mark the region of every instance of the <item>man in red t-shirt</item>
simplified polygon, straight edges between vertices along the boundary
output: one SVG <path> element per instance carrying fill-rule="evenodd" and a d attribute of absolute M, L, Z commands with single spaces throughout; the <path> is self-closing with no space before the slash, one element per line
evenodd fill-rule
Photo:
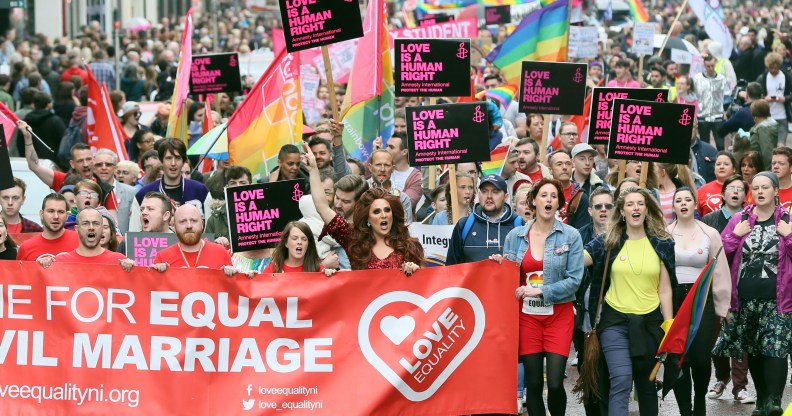
<path fill-rule="evenodd" d="M 533 183 L 537 182 L 544 177 L 551 178 L 550 170 L 538 161 L 539 155 L 539 143 L 531 138 L 523 138 L 516 143 L 515 148 L 518 152 L 518 171 L 523 174 L 527 175 Z"/>
<path fill-rule="evenodd" d="M 560 220 L 564 223 L 574 227 L 579 230 L 592 222 L 592 219 L 588 212 L 589 204 L 588 198 L 579 185 L 572 181 L 572 161 L 569 153 L 564 150 L 559 150 L 552 153 L 548 156 L 549 165 L 554 179 L 559 181 L 564 191 L 564 195 L 565 205 L 558 210 Z"/>
<path fill-rule="evenodd" d="M 78 213 L 76 227 L 80 242 L 78 247 L 74 250 L 60 254 L 55 257 L 55 261 L 61 263 L 102 264 L 119 264 L 125 271 L 129 272 L 134 265 L 134 261 L 119 253 L 114 252 L 101 247 L 100 242 L 102 235 L 102 227 L 103 223 L 101 214 L 94 208 L 86 208 Z"/>
<path fill-rule="evenodd" d="M 168 267 L 221 269 L 229 277 L 233 276 L 236 271 L 232 264 L 231 258 L 227 250 L 222 246 L 218 244 L 201 240 L 204 227 L 204 223 L 201 213 L 194 205 L 184 204 L 175 211 L 175 228 L 178 239 L 178 243 L 159 252 L 155 257 L 152 267 L 163 273 Z"/>
<path fill-rule="evenodd" d="M 118 202 L 112 187 L 97 177 L 93 172 L 94 162 L 91 148 L 87 145 L 83 143 L 78 143 L 72 147 L 70 151 L 71 159 L 69 163 L 74 174 L 79 176 L 83 179 L 95 181 L 99 184 L 103 191 L 104 197 L 101 204 L 111 212 L 114 217 L 117 215 Z M 33 145 L 33 139 L 29 129 L 29 125 L 21 119 L 18 123 L 18 130 L 23 134 L 25 156 L 27 160 L 29 169 L 48 186 L 55 191 L 59 192 L 68 174 L 62 172 L 54 171 L 50 168 L 39 164 L 38 156 Z"/>
<path fill-rule="evenodd" d="M 26 184 L 21 179 L 14 177 L 15 186 L 9 189 L 0 190 L 0 203 L 1 204 L 0 214 L 3 218 L 9 234 L 32 233 L 41 232 L 42 228 L 34 222 L 24 218 L 19 212 L 25 201 Z"/>
<path fill-rule="evenodd" d="M 784 146 L 774 148 L 772 153 L 771 166 L 772 172 L 779 178 L 779 190 L 778 194 L 779 204 L 788 210 L 792 204 L 792 149 Z"/>
<path fill-rule="evenodd" d="M 40 215 L 43 230 L 41 234 L 25 241 L 20 245 L 17 256 L 17 260 L 26 261 L 37 261 L 47 268 L 57 254 L 74 250 L 79 244 L 79 236 L 73 231 L 65 230 L 64 226 L 68 215 L 68 203 L 62 194 L 52 193 L 44 198 Z"/>

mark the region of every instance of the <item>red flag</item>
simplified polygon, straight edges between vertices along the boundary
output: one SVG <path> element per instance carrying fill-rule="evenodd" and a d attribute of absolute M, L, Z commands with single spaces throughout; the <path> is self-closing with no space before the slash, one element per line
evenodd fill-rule
<path fill-rule="evenodd" d="M 115 152 L 118 156 L 120 160 L 128 160 L 125 144 L 126 135 L 120 122 L 113 109 L 109 94 L 105 85 L 100 85 L 96 79 L 90 68 L 86 65 L 88 76 L 88 144 L 94 149 L 106 148 Z"/>
<path fill-rule="evenodd" d="M 9 109 L 4 103 L 0 102 L 0 124 L 2 124 L 6 139 L 6 143 L 9 147 L 14 132 L 16 128 L 17 122 L 19 119 L 14 112 Z"/>
<path fill-rule="evenodd" d="M 272 43 L 273 55 L 278 56 L 280 52 L 286 49 L 284 32 L 283 29 L 273 28 Z"/>
<path fill-rule="evenodd" d="M 205 108 L 204 115 L 202 122 L 202 134 L 206 134 L 215 127 L 212 116 L 211 103 L 211 98 L 208 98 L 204 103 Z M 197 169 L 202 173 L 207 173 L 211 171 L 212 165 L 211 159 L 207 157 L 201 161 L 201 166 Z"/>

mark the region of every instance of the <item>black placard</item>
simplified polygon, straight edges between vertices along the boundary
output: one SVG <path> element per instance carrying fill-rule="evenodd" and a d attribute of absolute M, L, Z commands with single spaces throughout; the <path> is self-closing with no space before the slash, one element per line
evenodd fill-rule
<path fill-rule="evenodd" d="M 608 159 L 634 160 L 676 164 L 687 164 L 689 160 L 690 145 L 693 129 L 693 117 L 696 107 L 692 105 L 624 99 L 615 99 L 613 103 L 612 116 L 608 154 Z"/>
<path fill-rule="evenodd" d="M 287 51 L 293 52 L 361 37 L 363 33 L 359 4 L 357 1 L 341 0 L 279 0 Z"/>
<path fill-rule="evenodd" d="M 299 206 L 299 198 L 304 195 L 305 185 L 303 180 L 290 180 L 233 187 L 229 187 L 225 189 L 227 211 L 228 216 L 229 234 L 233 252 L 249 251 L 275 247 L 280 240 L 283 229 L 288 222 L 299 220 L 302 216 Z"/>
<path fill-rule="evenodd" d="M 428 17 L 418 20 L 418 26 L 420 27 L 433 25 L 441 23 L 449 22 L 454 20 L 454 16 L 441 13 L 437 14 L 433 14 Z"/>
<path fill-rule="evenodd" d="M 470 66 L 470 39 L 394 39 L 396 67 L 395 92 L 397 96 L 471 96 L 471 86 L 469 70 Z"/>
<path fill-rule="evenodd" d="M 587 64 L 583 63 L 567 63 L 532 61 L 523 61 L 520 79 L 519 106 L 519 111 L 529 113 L 571 115 L 583 115 L 586 89 Z"/>
<path fill-rule="evenodd" d="M 593 145 L 607 145 L 609 141 L 611 125 L 611 108 L 613 101 L 617 98 L 659 102 L 668 102 L 668 89 L 626 88 L 594 87 L 592 97 L 589 121 L 589 131 L 588 144 Z"/>
<path fill-rule="evenodd" d="M 0 190 L 10 189 L 16 186 L 10 161 L 10 157 L 6 141 L 4 129 L 0 125 Z"/>
<path fill-rule="evenodd" d="M 190 78 L 190 94 L 208 94 L 224 92 L 228 93 L 242 91 L 239 67 L 239 60 L 238 55 L 235 51 L 234 53 L 226 53 L 206 55 L 198 55 L 193 57 Z"/>
<path fill-rule="evenodd" d="M 487 106 L 485 102 L 467 103 L 412 107 L 406 107 L 408 138 L 409 165 L 415 166 L 438 165 L 436 164 L 490 161 L 490 156 L 488 140 L 490 130 L 488 121 Z"/>
<path fill-rule="evenodd" d="M 510 5 L 499 5 L 497 6 L 493 6 L 485 7 L 485 23 L 488 25 L 492 25 L 511 24 L 511 16 Z"/>

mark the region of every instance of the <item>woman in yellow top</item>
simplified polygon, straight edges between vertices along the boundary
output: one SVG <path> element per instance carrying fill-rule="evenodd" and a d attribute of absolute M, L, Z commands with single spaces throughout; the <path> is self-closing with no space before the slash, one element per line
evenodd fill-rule
<path fill-rule="evenodd" d="M 601 402 L 603 413 L 621 416 L 627 414 L 630 394 L 634 381 L 638 394 L 639 408 L 641 416 L 654 416 L 659 413 L 654 383 L 648 379 L 655 362 L 655 355 L 662 337 L 672 321 L 673 311 L 673 290 L 676 285 L 674 241 L 667 231 L 662 212 L 657 202 L 645 188 L 629 187 L 618 197 L 613 215 L 610 220 L 607 233 L 586 244 L 585 266 L 593 266 L 593 270 L 589 310 L 596 310 L 600 288 L 604 283 L 604 298 L 597 327 L 609 377 L 600 381 L 600 391 L 608 399 Z M 603 283 L 604 261 L 608 261 L 608 275 Z"/>

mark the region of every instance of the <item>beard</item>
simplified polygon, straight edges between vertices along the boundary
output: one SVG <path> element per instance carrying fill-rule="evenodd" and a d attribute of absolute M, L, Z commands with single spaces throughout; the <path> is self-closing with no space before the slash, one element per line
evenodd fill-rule
<path fill-rule="evenodd" d="M 64 229 L 64 223 L 61 223 L 59 227 L 56 229 L 52 227 L 50 223 L 42 220 L 42 226 L 52 233 L 57 233 Z"/>
<path fill-rule="evenodd" d="M 200 241 L 202 236 L 202 229 L 193 229 L 195 230 L 182 232 L 177 231 L 177 236 L 179 241 L 183 244 L 189 246 L 197 245 Z"/>

